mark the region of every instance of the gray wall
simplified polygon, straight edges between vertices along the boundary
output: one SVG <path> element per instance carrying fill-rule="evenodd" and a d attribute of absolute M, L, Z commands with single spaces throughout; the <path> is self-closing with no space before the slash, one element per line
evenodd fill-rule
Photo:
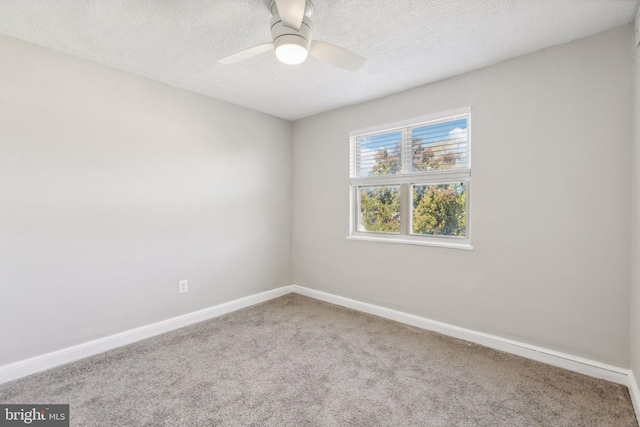
<path fill-rule="evenodd" d="M 180 90 L 0 35 L 0 229 L 0 309 L 1 365 L 294 282 L 298 284 L 625 367 L 629 366 L 629 324 L 640 325 L 640 231 L 637 223 L 640 210 L 640 174 L 634 174 L 634 239 L 630 239 L 631 128 L 635 126 L 633 162 L 636 173 L 640 164 L 640 124 L 637 106 L 631 118 L 632 83 L 635 79 L 636 105 L 640 105 L 640 66 L 633 74 L 629 52 L 632 29 L 627 27 L 555 47 L 448 80 L 295 122 L 293 128 L 294 187 L 293 276 L 291 258 L 291 126 L 289 122 Z M 348 230 L 348 131 L 468 105 L 473 107 L 472 251 L 345 240 Z M 632 327 L 632 369 L 640 373 L 640 329 Z M 177 281 L 189 278 L 190 292 L 178 295 Z M 630 280 L 632 284 L 632 323 L 628 305 Z"/>
<path fill-rule="evenodd" d="M 291 283 L 291 122 L 244 109 L 2 36 L 0 40 L 0 273 L 2 292 L 0 299 L 0 365 L 86 341 Z M 178 280 L 189 279 L 190 292 L 178 294 Z"/>
<path fill-rule="evenodd" d="M 631 368 L 637 381 L 640 380 L 640 48 L 634 47 L 634 71 L 633 75 L 634 89 L 633 121 L 632 160 L 632 238 L 631 266 Z"/>
<path fill-rule="evenodd" d="M 628 368 L 629 364 L 630 162 L 632 84 L 630 46 L 632 28 L 628 26 L 514 59 L 481 70 L 369 102 L 296 121 L 293 128 L 294 202 L 293 258 L 294 283 L 469 328 Z M 473 251 L 347 240 L 349 211 L 349 131 L 465 106 L 472 106 L 472 144 L 471 225 Z"/>

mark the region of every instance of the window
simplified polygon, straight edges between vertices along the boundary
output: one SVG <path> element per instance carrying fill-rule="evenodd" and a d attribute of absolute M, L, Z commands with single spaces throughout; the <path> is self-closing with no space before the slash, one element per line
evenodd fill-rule
<path fill-rule="evenodd" d="M 471 172 L 470 151 L 470 107 L 431 116 L 354 132 L 350 133 L 350 155 L 351 217 L 349 238 L 441 246 L 470 249 L 469 222 L 469 199 Z"/>

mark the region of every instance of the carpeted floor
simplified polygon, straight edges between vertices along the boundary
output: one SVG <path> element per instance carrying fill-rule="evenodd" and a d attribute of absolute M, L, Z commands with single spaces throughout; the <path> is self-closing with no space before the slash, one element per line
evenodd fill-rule
<path fill-rule="evenodd" d="M 274 300 L 0 386 L 0 403 L 70 403 L 71 426 L 189 426 L 194 427 L 229 426 L 637 426 L 628 391 L 624 387 L 462 341 L 297 295 L 291 294 Z"/>

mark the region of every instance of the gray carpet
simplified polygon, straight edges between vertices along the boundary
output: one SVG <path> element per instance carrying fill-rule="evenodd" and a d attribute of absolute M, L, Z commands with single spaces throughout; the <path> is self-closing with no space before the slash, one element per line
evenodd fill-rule
<path fill-rule="evenodd" d="M 622 386 L 588 377 L 466 342 L 300 296 L 291 294 L 274 300 L 0 386 L 0 403 L 70 403 L 72 426 L 455 426 L 637 426 L 628 391 Z"/>

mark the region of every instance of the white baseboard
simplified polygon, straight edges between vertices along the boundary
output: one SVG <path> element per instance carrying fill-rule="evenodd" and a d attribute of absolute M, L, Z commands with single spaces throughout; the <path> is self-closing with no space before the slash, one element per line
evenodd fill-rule
<path fill-rule="evenodd" d="M 309 297 L 385 318 L 406 324 L 479 344 L 488 347 L 527 358 L 572 371 L 624 385 L 629 386 L 628 370 L 580 357 L 513 340 L 468 329 L 383 307 L 296 285 L 292 285 L 294 292 Z"/>
<path fill-rule="evenodd" d="M 293 292 L 292 286 L 289 285 L 252 295 L 186 314 L 105 337 L 9 364 L 0 367 L 0 384 L 87 357 L 126 345 L 186 326 L 216 317 L 272 299 Z"/>
<path fill-rule="evenodd" d="M 632 370 L 629 370 L 628 374 L 629 382 L 628 386 L 630 395 L 638 422 L 640 426 L 640 389 L 636 379 Z"/>
<path fill-rule="evenodd" d="M 151 324 L 34 357 L 9 364 L 0 367 L 0 384 L 9 381 L 126 345 L 189 325 L 219 316 L 294 292 L 306 296 L 417 327 L 472 342 L 502 351 L 531 359 L 576 372 L 628 386 L 636 413 L 640 415 L 640 390 L 632 372 L 625 369 L 576 356 L 468 329 L 383 307 L 296 285 L 290 285 L 249 296 Z"/>

